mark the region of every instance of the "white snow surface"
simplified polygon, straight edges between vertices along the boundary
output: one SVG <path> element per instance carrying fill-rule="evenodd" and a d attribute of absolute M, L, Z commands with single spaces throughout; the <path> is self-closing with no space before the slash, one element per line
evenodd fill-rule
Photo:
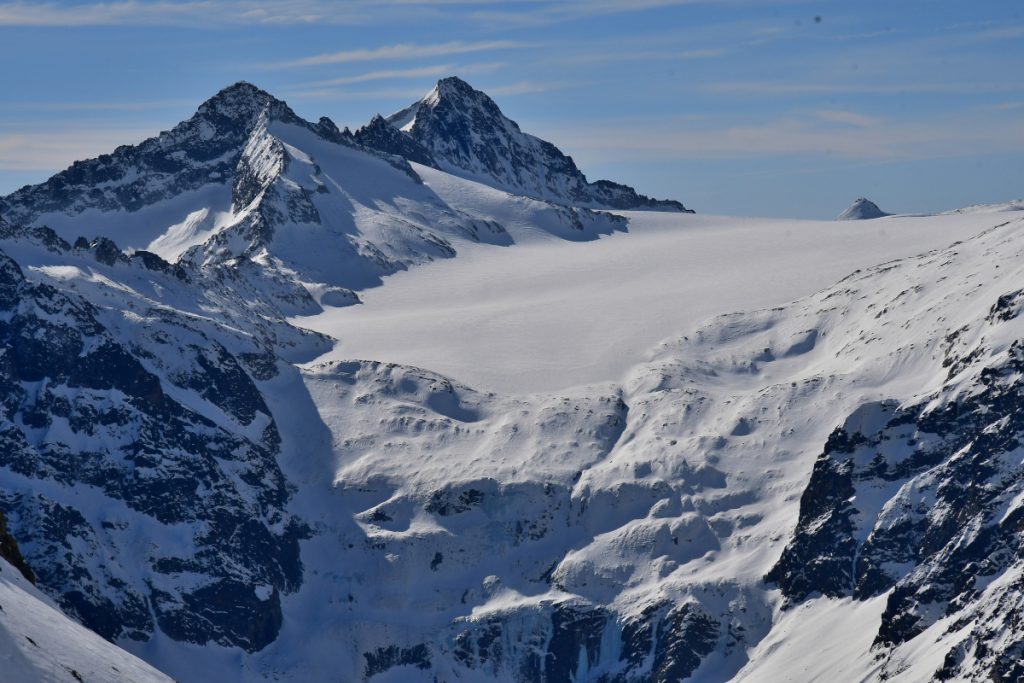
<path fill-rule="evenodd" d="M 581 243 L 567 241 L 536 227 L 530 201 L 419 165 L 414 166 L 429 187 L 448 204 L 471 215 L 488 216 L 505 226 L 517 243 L 513 248 L 459 242 L 457 259 L 439 261 L 385 278 L 384 286 L 362 292 L 363 306 L 329 309 L 321 315 L 292 319 L 295 324 L 332 335 L 340 341 L 331 358 L 364 358 L 429 368 L 475 387 L 505 393 L 529 393 L 622 379 L 629 369 L 646 360 L 658 342 L 715 314 L 776 306 L 811 293 L 861 268 L 934 249 L 976 233 L 978 216 L 887 217 L 868 224 L 713 216 L 643 211 L 621 213 L 629 218 L 629 230 Z"/>
<path fill-rule="evenodd" d="M 45 596 L 23 577 L 18 570 L 0 558 L 0 680 L 4 683 L 72 683 L 83 681 L 94 683 L 171 683 L 171 679 L 135 657 L 68 618 Z"/>

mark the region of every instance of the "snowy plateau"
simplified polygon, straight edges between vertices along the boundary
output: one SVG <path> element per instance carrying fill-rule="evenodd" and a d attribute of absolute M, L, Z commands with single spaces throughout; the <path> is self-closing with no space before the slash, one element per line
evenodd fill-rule
<path fill-rule="evenodd" d="M 838 222 L 701 216 L 672 199 L 652 199 L 614 181 L 591 181 L 555 145 L 523 132 L 488 96 L 456 78 L 445 78 L 419 102 L 352 132 L 325 118 L 306 122 L 282 101 L 245 82 L 228 87 L 200 106 L 194 117 L 138 145 L 127 145 L 0 198 L 0 678 L 4 681 L 256 681 L 598 683 L 701 681 L 1024 681 L 1024 202 L 977 206 L 937 215 L 887 215 L 862 198 Z"/>

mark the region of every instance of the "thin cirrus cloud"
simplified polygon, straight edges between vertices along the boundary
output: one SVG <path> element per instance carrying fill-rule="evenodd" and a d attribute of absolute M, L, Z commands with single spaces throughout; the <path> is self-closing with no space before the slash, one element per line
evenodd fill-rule
<path fill-rule="evenodd" d="M 818 118 L 825 122 L 863 128 L 867 128 L 881 123 L 881 119 L 850 111 L 840 110 L 821 110 L 815 113 Z"/>
<path fill-rule="evenodd" d="M 544 2 L 530 7 L 528 12 L 512 11 L 505 9 L 484 9 L 475 11 L 472 16 L 476 20 L 496 25 L 540 26 L 571 21 L 591 17 L 639 12 L 676 6 L 701 4 L 752 3 L 757 0 L 562 0 L 557 2 Z"/>
<path fill-rule="evenodd" d="M 392 69 L 378 70 L 297 85 L 292 90 L 306 90 L 319 87 L 353 85 L 388 80 L 416 79 L 452 75 L 460 75 L 464 76 L 494 72 L 506 66 L 502 61 L 468 65 L 445 64 L 403 69 Z"/>
<path fill-rule="evenodd" d="M 111 126 L 95 128 L 65 128 L 59 131 L 24 131 L 13 133 L 0 133 L 0 171 L 52 171 L 69 165 L 76 160 L 90 158 L 108 152 L 121 144 L 138 142 L 157 133 L 158 128 L 128 128 Z"/>
<path fill-rule="evenodd" d="M 1024 83 L 1001 82 L 995 83 L 914 83 L 892 84 L 868 83 L 864 84 L 846 83 L 783 83 L 761 82 L 725 82 L 711 84 L 701 87 L 706 91 L 720 94 L 789 96 L 811 94 L 927 94 L 931 93 L 970 94 L 1013 92 L 1024 90 Z"/>
<path fill-rule="evenodd" d="M 405 88 L 387 88 L 361 91 L 341 88 L 324 88 L 320 89 L 299 90 L 289 94 L 289 99 L 332 100 L 344 99 L 349 100 L 409 100 L 418 99 L 425 94 L 423 89 Z M 487 88 L 487 93 L 496 96 L 512 96 L 554 91 L 572 87 L 581 87 L 586 83 L 562 81 L 520 81 Z"/>
<path fill-rule="evenodd" d="M 323 24 L 363 24 L 385 20 L 394 14 L 394 5 L 401 5 L 405 14 L 411 16 L 413 10 L 431 11 L 450 3 L 445 0 L 350 0 L 344 2 L 329 2 L 325 0 L 187 0 L 183 2 L 128 0 L 109 2 L 79 3 L 65 2 L 14 2 L 0 3 L 0 26 L 76 27 L 89 26 L 185 26 L 208 27 L 212 25 L 300 25 Z"/>
<path fill-rule="evenodd" d="M 10 102 L 3 105 L 7 111 L 59 112 L 131 112 L 160 109 L 167 109 L 185 107 L 194 105 L 194 101 L 183 99 L 179 100 L 163 100 L 128 102 Z"/>
<path fill-rule="evenodd" d="M 471 9 L 470 17 L 482 22 L 508 25 L 538 25 L 562 22 L 587 17 L 641 11 L 687 4 L 715 4 L 724 0 L 514 0 L 347 0 L 343 2 L 324 0 L 187 0 L 182 2 L 131 0 L 108 2 L 77 3 L 64 1 L 0 3 L 0 26 L 111 26 L 116 25 L 187 26 L 207 26 L 211 24 L 286 25 L 339 24 L 365 24 L 419 16 L 445 16 L 446 11 Z M 756 2 L 756 0 L 730 0 L 734 2 Z"/>
<path fill-rule="evenodd" d="M 590 162 L 634 160 L 779 157 L 809 155 L 818 155 L 830 158 L 867 161 L 896 161 L 990 153 L 1002 153 L 1024 150 L 1024 121 L 1009 119 L 987 121 L 985 126 L 969 126 L 962 119 L 948 118 L 922 122 L 889 121 L 867 117 L 853 112 L 816 112 L 810 117 L 793 115 L 761 123 L 745 123 L 716 127 L 675 120 L 625 128 L 618 122 L 611 126 L 578 126 L 553 132 L 565 149 Z M 839 119 L 849 125 L 835 126 Z"/>
<path fill-rule="evenodd" d="M 298 59 L 265 65 L 276 68 L 294 68 L 389 60 L 430 58 L 490 51 L 523 49 L 535 46 L 530 43 L 508 40 L 473 41 L 450 41 L 445 43 L 427 44 L 403 43 L 367 49 L 359 49 L 320 54 Z"/>
<path fill-rule="evenodd" d="M 134 25 L 191 25 L 204 20 L 209 23 L 297 23 L 305 19 L 305 24 L 314 21 L 317 15 L 297 12 L 302 3 L 276 2 L 263 6 L 250 2 L 144 2 L 128 0 L 121 2 L 89 3 L 47 2 L 40 3 L 18 2 L 0 4 L 0 26 L 72 27 Z"/>

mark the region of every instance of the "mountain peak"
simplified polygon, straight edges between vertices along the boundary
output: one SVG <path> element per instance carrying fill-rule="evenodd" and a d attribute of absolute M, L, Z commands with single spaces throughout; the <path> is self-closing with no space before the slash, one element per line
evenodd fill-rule
<path fill-rule="evenodd" d="M 859 197 L 844 211 L 837 218 L 837 220 L 863 220 L 884 217 L 890 215 L 879 208 L 875 203 L 864 197 Z"/>
<path fill-rule="evenodd" d="M 224 118 L 236 121 L 250 122 L 268 109 L 274 109 L 276 114 L 286 112 L 294 117 L 287 105 L 260 88 L 246 81 L 240 81 L 224 88 L 200 105 L 196 114 L 206 117 Z"/>
<path fill-rule="evenodd" d="M 448 96 L 481 95 L 486 97 L 486 94 L 473 88 L 469 83 L 456 76 L 451 76 L 440 79 L 437 83 L 434 90 L 439 95 L 443 97 Z"/>
<path fill-rule="evenodd" d="M 686 210 L 679 202 L 653 200 L 624 185 L 607 181 L 589 182 L 573 160 L 549 142 L 523 132 L 518 124 L 504 115 L 499 107 L 489 96 L 458 77 L 450 76 L 439 80 L 434 88 L 416 103 L 384 119 L 395 132 L 386 131 L 377 118 L 356 134 L 361 144 L 489 183 L 507 191 L 552 202 L 588 208 Z"/>

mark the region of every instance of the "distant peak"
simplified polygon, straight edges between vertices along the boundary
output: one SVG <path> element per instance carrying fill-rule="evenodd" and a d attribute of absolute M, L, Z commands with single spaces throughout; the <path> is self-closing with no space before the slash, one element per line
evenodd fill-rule
<path fill-rule="evenodd" d="M 876 204 L 865 197 L 859 197 L 842 213 L 837 218 L 837 220 L 858 220 L 878 218 L 890 215 L 879 208 Z"/>

